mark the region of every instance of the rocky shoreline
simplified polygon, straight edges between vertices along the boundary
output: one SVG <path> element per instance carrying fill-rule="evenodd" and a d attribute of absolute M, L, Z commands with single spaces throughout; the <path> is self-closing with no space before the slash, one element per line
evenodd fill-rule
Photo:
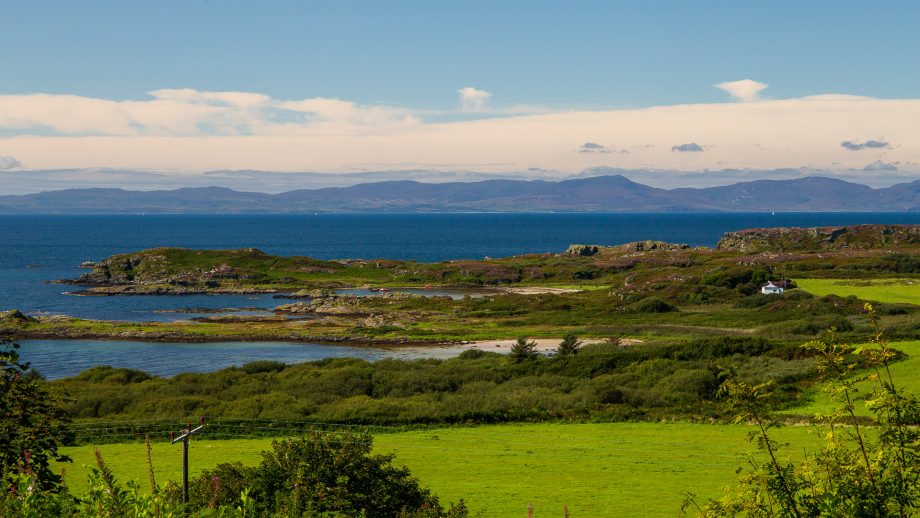
<path fill-rule="evenodd" d="M 149 332 L 134 332 L 104 333 L 70 330 L 25 330 L 3 335 L 7 338 L 17 340 L 119 340 L 159 343 L 208 343 L 245 342 L 286 342 L 311 343 L 325 345 L 344 345 L 378 347 L 413 346 L 446 346 L 463 344 L 462 340 L 444 341 L 413 340 L 407 339 L 373 339 L 350 336 L 305 335 L 293 333 L 267 336 L 254 334 L 250 335 L 207 335 L 180 333 L 167 331 Z"/>
<path fill-rule="evenodd" d="M 164 286 L 118 285 L 116 286 L 98 286 L 81 290 L 67 292 L 63 294 L 75 296 L 105 296 L 138 295 L 152 296 L 165 295 L 206 295 L 210 294 L 217 295 L 255 295 L 284 293 L 289 290 L 243 287 L 220 287 L 208 288 L 202 287 Z"/>

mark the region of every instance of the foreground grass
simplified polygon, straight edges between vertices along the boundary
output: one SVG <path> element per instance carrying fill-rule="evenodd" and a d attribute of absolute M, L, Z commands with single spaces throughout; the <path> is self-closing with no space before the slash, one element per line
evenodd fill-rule
<path fill-rule="evenodd" d="M 745 463 L 744 453 L 752 448 L 745 436 L 750 429 L 744 426 L 677 423 L 616 423 L 612 424 L 539 424 L 480 426 L 382 434 L 375 436 L 376 451 L 396 453 L 396 463 L 407 465 L 423 484 L 429 486 L 445 503 L 464 498 L 471 507 L 489 517 L 524 515 L 528 502 L 535 507 L 535 516 L 562 516 L 563 505 L 568 505 L 572 516 L 677 516 L 684 491 L 691 491 L 703 497 L 718 497 L 721 488 L 734 480 L 734 470 Z M 190 460 L 193 474 L 221 462 L 236 461 L 254 465 L 260 461 L 260 451 L 270 448 L 271 439 L 239 439 L 231 440 L 201 440 L 192 442 Z M 135 480 L 148 487 L 143 443 L 101 445 L 107 463 L 122 480 Z M 154 444 L 153 453 L 158 483 L 181 478 L 181 446 L 160 442 Z M 67 467 L 66 480 L 77 493 L 84 489 L 87 465 L 94 464 L 92 446 L 65 448 L 75 462 Z M 814 446 L 818 440 L 804 427 L 789 427 L 777 430 L 777 437 L 794 445 L 790 452 L 801 452 L 803 446 Z"/>
<path fill-rule="evenodd" d="M 832 294 L 844 297 L 853 295 L 860 299 L 888 303 L 904 303 L 920 305 L 920 279 L 894 278 L 882 279 L 796 279 L 796 283 L 800 288 L 817 296 L 824 296 Z"/>

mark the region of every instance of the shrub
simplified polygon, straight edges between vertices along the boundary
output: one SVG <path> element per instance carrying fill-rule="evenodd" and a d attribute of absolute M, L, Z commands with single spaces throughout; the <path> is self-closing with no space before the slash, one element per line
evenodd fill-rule
<path fill-rule="evenodd" d="M 486 354 L 483 350 L 477 348 L 473 348 L 464 351 L 457 356 L 461 360 L 475 360 L 481 358 Z"/>
<path fill-rule="evenodd" d="M 897 273 L 920 273 L 920 257 L 911 254 L 897 253 L 891 253 L 883 257 L 880 262 L 879 269 Z"/>
<path fill-rule="evenodd" d="M 302 438 L 273 441 L 271 451 L 263 452 L 263 459 L 259 466 L 248 468 L 238 464 L 220 464 L 215 469 L 204 472 L 190 485 L 190 501 L 194 507 L 201 508 L 215 505 L 233 507 L 241 504 L 240 496 L 243 489 L 249 488 L 256 510 L 261 514 L 276 514 L 284 516 L 310 516 L 325 513 L 340 513 L 345 516 L 364 516 L 368 518 L 386 518 L 399 516 L 464 517 L 463 504 L 446 511 L 428 489 L 423 489 L 407 469 L 393 465 L 393 455 L 372 455 L 372 437 L 368 434 L 336 433 L 315 431 Z"/>
<path fill-rule="evenodd" d="M 664 313 L 678 310 L 675 306 L 664 301 L 656 297 L 647 297 L 628 306 L 630 310 L 642 313 Z"/>
<path fill-rule="evenodd" d="M 271 372 L 278 372 L 285 369 L 288 366 L 282 362 L 267 360 L 260 360 L 247 363 L 239 369 L 248 374 L 253 374 Z"/>
<path fill-rule="evenodd" d="M 143 382 L 152 378 L 149 374 L 139 370 L 123 368 L 116 368 L 106 365 L 92 367 L 82 372 L 71 379 L 78 381 L 84 381 L 96 383 L 127 384 Z"/>

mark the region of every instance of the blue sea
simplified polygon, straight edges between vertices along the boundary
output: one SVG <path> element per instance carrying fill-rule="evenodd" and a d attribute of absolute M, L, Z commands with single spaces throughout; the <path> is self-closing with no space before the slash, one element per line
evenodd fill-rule
<path fill-rule="evenodd" d="M 75 278 L 85 271 L 77 268 L 82 261 L 96 261 L 113 254 L 164 246 L 212 249 L 258 248 L 270 254 L 310 256 L 325 259 L 348 258 L 384 258 L 437 261 L 562 251 L 570 244 L 614 244 L 649 239 L 713 247 L 724 232 L 754 227 L 815 226 L 875 223 L 899 223 L 920 224 L 920 213 L 651 213 L 629 214 L 453 214 L 241 215 L 0 215 L 0 310 L 14 308 L 30 314 L 65 314 L 87 318 L 142 321 L 188 318 L 188 314 L 161 311 L 184 308 L 246 308 L 249 313 L 261 313 L 283 302 L 269 296 L 207 295 L 181 296 L 82 297 L 63 294 L 75 287 L 47 282 L 56 279 Z M 27 342 L 22 353 L 50 377 L 71 374 L 73 369 L 57 369 L 66 358 L 49 356 L 55 345 L 30 346 Z M 223 344 L 212 347 L 212 359 L 224 348 L 233 365 L 259 357 L 259 351 L 269 352 L 264 344 Z M 105 357 L 106 363 L 143 368 L 145 362 L 127 361 L 138 352 L 126 347 L 110 347 Z M 71 343 L 67 354 L 81 357 L 79 343 Z M 199 370 L 207 366 L 189 365 L 189 370 Z M 215 359 L 215 368 L 229 364 Z M 254 352 L 241 356 L 240 347 Z"/>

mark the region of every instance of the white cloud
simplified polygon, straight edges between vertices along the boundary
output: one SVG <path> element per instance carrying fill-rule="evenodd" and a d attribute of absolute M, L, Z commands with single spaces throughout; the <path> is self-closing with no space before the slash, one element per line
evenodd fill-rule
<path fill-rule="evenodd" d="M 728 93 L 734 98 L 738 100 L 747 102 L 759 100 L 759 96 L 760 92 L 768 87 L 768 84 L 748 79 L 743 80 L 724 82 L 716 84 L 714 86 Z"/>
<path fill-rule="evenodd" d="M 348 133 L 417 123 L 418 119 L 408 110 L 378 105 L 367 106 L 339 99 L 315 98 L 291 101 L 276 100 L 263 94 L 242 92 L 211 92 L 188 89 L 164 89 L 150 92 L 151 99 L 119 101 L 68 95 L 33 94 L 29 95 L 0 95 L 0 128 L 14 134 L 29 135 L 51 134 L 55 135 L 120 136 L 208 136 Z"/>
<path fill-rule="evenodd" d="M 477 112 L 483 111 L 488 101 L 492 94 L 487 91 L 478 89 L 471 86 L 458 89 L 459 100 L 462 111 Z"/>
<path fill-rule="evenodd" d="M 7 156 L 0 156 L 0 170 L 9 170 L 21 168 L 23 164 L 18 160 L 13 157 Z"/>
<path fill-rule="evenodd" d="M 0 150 L 36 168 L 107 167 L 194 171 L 214 169 L 250 169 L 288 171 L 345 171 L 402 169 L 407 164 L 437 164 L 436 169 L 501 172 L 525 171 L 529 166 L 569 173 L 592 167 L 698 170 L 709 168 L 745 168 L 770 169 L 808 165 L 812 167 L 863 170 L 868 152 L 853 152 L 840 144 L 845 141 L 872 148 L 864 139 L 884 137 L 884 142 L 897 143 L 883 149 L 885 163 L 899 164 L 900 175 L 919 170 L 920 150 L 920 99 L 883 100 L 866 97 L 830 95 L 752 102 L 672 105 L 633 109 L 547 111 L 543 113 L 503 114 L 486 106 L 480 113 L 466 112 L 460 121 L 440 116 L 428 121 L 426 112 L 385 105 L 365 105 L 342 99 L 322 98 L 280 100 L 252 92 L 207 92 L 181 89 L 155 91 L 145 100 L 118 101 L 61 95 L 0 95 Z M 706 152 L 672 152 L 672 146 L 697 142 Z M 595 152 L 576 153 L 587 142 Z M 610 153 L 596 151 L 603 145 Z"/>

